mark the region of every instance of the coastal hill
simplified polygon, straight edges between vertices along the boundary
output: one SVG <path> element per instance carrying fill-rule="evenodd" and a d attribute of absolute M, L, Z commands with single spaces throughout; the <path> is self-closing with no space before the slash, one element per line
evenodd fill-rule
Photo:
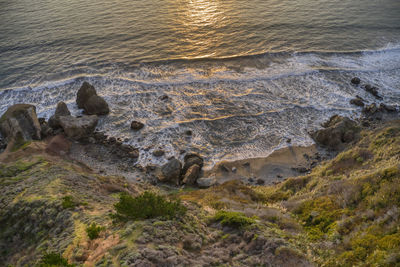
<path fill-rule="evenodd" d="M 214 177 L 201 170 L 203 162 L 201 156 L 188 153 L 183 163 L 173 158 L 164 166 L 133 167 L 138 155 L 137 149 L 123 144 L 116 139 L 94 132 L 98 117 L 109 112 L 108 104 L 86 83 L 81 95 L 86 115 L 79 118 L 71 116 L 63 104 L 59 104 L 54 116 L 47 122 L 35 117 L 35 107 L 30 105 L 18 105 L 11 108 L 1 117 L 2 133 L 7 133 L 7 147 L 0 155 L 0 262 L 5 266 L 396 266 L 400 265 L 400 121 L 392 108 L 371 106 L 363 111 L 369 118 L 357 121 L 335 116 L 313 135 L 318 145 L 329 151 L 325 158 L 308 157 L 306 170 L 296 170 L 295 177 L 266 182 L 236 179 L 237 175 L 254 162 L 220 165 Z M 221 172 L 225 173 L 226 181 L 221 182 L 218 178 Z M 285 161 L 279 160 L 280 167 Z"/>

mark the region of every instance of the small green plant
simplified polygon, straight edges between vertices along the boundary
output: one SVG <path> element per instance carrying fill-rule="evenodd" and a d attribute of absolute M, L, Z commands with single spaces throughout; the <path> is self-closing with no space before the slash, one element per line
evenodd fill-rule
<path fill-rule="evenodd" d="M 57 266 L 68 267 L 73 267 L 76 265 L 70 264 L 69 265 L 67 259 L 64 258 L 60 255 L 62 254 L 54 253 L 47 253 L 45 254 L 44 254 L 40 262 L 37 266 L 40 267 L 53 267 Z"/>
<path fill-rule="evenodd" d="M 69 196 L 64 196 L 62 199 L 62 207 L 65 209 L 73 208 L 77 205 L 76 204 L 74 201 L 72 196 L 68 195 Z"/>
<path fill-rule="evenodd" d="M 121 194 L 119 202 L 114 205 L 116 212 L 117 213 L 112 215 L 112 217 L 118 220 L 122 221 L 143 219 L 156 218 L 171 219 L 176 218 L 182 216 L 186 213 L 186 207 L 181 204 L 180 200 L 170 201 L 163 196 L 158 195 L 154 193 L 147 191 L 137 197 L 133 197 L 127 194 Z"/>
<path fill-rule="evenodd" d="M 247 217 L 245 214 L 238 212 L 223 211 L 219 211 L 215 214 L 214 219 L 215 221 L 219 221 L 222 225 L 229 226 L 237 228 L 240 228 L 254 224 L 256 222 L 254 218 Z"/>
<path fill-rule="evenodd" d="M 88 236 L 91 240 L 95 239 L 99 237 L 100 232 L 104 230 L 104 227 L 98 226 L 94 221 L 91 225 L 86 228 L 86 233 L 87 231 Z"/>

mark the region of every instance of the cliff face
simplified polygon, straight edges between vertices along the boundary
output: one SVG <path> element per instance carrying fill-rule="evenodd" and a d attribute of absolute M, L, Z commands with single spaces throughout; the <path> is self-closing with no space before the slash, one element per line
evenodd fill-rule
<path fill-rule="evenodd" d="M 356 265 L 393 266 L 400 263 L 400 231 L 399 227 L 400 183 L 400 121 L 393 121 L 384 124 L 379 128 L 361 131 L 359 141 L 333 159 L 322 163 L 305 176 L 290 179 L 273 186 L 249 186 L 233 181 L 206 189 L 185 188 L 179 190 L 130 181 L 123 177 L 99 175 L 86 166 L 65 156 L 57 156 L 46 153 L 46 142 L 35 141 L 22 147 L 16 151 L 5 151 L 1 157 L 0 172 L 0 262 L 18 266 L 74 265 L 95 266 L 289 266 L 297 265 L 350 266 Z M 146 204 L 153 208 L 162 205 L 161 216 L 154 216 L 146 210 Z M 166 216 L 171 203 L 184 212 L 171 216 Z M 135 219 L 118 220 L 118 212 L 139 216 Z M 133 211 L 123 203 L 142 203 Z M 144 191 L 153 192 L 152 197 L 146 200 L 143 196 Z"/>

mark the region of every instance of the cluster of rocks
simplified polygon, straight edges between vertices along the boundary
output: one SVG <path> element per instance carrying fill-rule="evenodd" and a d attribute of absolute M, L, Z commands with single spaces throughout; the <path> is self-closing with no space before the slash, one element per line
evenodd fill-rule
<path fill-rule="evenodd" d="M 194 153 L 187 153 L 184 158 L 184 165 L 177 159 L 173 157 L 169 159 L 169 161 L 160 168 L 157 177 L 160 182 L 173 184 L 177 186 L 182 185 L 196 185 L 202 169 L 204 162 L 202 158 L 198 155 Z"/>
<path fill-rule="evenodd" d="M 357 95 L 356 97 L 350 100 L 350 104 L 352 104 L 363 108 L 362 112 L 366 116 L 373 116 L 380 112 L 380 113 L 385 112 L 391 113 L 392 112 L 396 112 L 398 107 L 392 106 L 387 105 L 383 103 L 382 102 L 379 106 L 375 103 L 374 103 L 367 105 L 365 100 L 359 96 Z M 353 85 L 360 86 L 367 92 L 374 96 L 376 99 L 381 100 L 383 99 L 379 92 L 379 88 L 376 87 L 369 84 L 366 84 L 361 86 L 361 80 L 357 77 L 355 77 L 350 80 Z"/>
<path fill-rule="evenodd" d="M 68 151 L 70 147 L 70 143 L 66 138 L 77 141 L 101 144 L 108 146 L 118 155 L 123 157 L 136 158 L 139 156 L 138 150 L 128 145 L 123 144 L 121 140 L 107 136 L 101 132 L 94 132 L 98 122 L 98 115 L 104 115 L 110 112 L 108 105 L 102 97 L 98 96 L 94 87 L 85 81 L 78 91 L 76 101 L 78 107 L 84 109 L 84 115 L 76 117 L 72 116 L 66 104 L 62 101 L 58 103 L 55 112 L 47 121 L 43 118 L 38 118 L 36 112 L 36 107 L 28 104 L 17 104 L 10 107 L 2 116 L 0 120 L 0 132 L 4 138 L 0 143 L 0 149 L 5 149 L 7 143 L 14 143 L 17 141 L 20 143 L 52 137 L 48 146 L 48 152 L 59 154 Z"/>

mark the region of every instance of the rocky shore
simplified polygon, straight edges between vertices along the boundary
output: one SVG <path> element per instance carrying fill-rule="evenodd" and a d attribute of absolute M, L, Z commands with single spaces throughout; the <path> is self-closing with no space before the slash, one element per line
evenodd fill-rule
<path fill-rule="evenodd" d="M 309 147 L 293 147 L 288 139 L 287 147 L 276 151 L 267 157 L 217 163 L 211 170 L 203 170 L 204 160 L 201 155 L 185 151 L 182 162 L 173 157 L 161 166 L 141 166 L 137 164 L 139 149 L 125 144 L 121 139 L 95 130 L 100 116 L 106 116 L 112 111 L 107 103 L 90 83 L 85 82 L 77 92 L 76 105 L 83 110 L 83 116 L 73 117 L 64 102 L 60 102 L 48 121 L 37 117 L 35 105 L 19 104 L 11 106 L 0 118 L 0 131 L 2 135 L 0 161 L 0 222 L 4 230 L 0 231 L 0 261 L 17 266 L 41 264 L 43 252 L 57 252 L 70 264 L 93 266 L 256 266 L 268 264 L 272 266 L 308 266 L 319 265 L 324 261 L 336 266 L 330 257 L 349 249 L 341 246 L 343 239 L 333 241 L 329 228 L 338 230 L 347 213 L 352 214 L 346 205 L 355 205 L 361 201 L 351 204 L 344 192 L 345 188 L 335 182 L 359 177 L 361 168 L 366 173 L 375 173 L 374 167 L 380 170 L 400 166 L 397 155 L 399 107 L 385 105 L 377 87 L 363 84 L 358 78 L 353 78 L 350 83 L 374 95 L 378 103 L 367 103 L 357 96 L 349 102 L 363 109 L 358 120 L 335 115 L 318 130 L 310 133 L 316 144 Z M 115 207 L 118 196 L 125 194 L 136 196 L 148 191 L 155 192 L 170 199 L 179 198 L 188 212 L 180 219 L 163 219 L 157 218 L 117 223 L 109 217 Z M 85 226 L 95 222 L 105 229 L 98 239 L 92 240 L 85 235 Z M 322 218 L 325 206 L 338 211 L 342 217 L 334 215 Z M 138 121 L 131 121 L 131 131 L 140 131 L 145 125 Z M 346 197 L 345 205 L 331 202 L 335 195 L 340 199 Z M 398 180 L 398 169 L 393 169 L 390 183 Z M 154 157 L 164 157 L 163 150 L 154 150 Z M 322 245 L 332 252 L 325 254 L 316 248 Z M 311 223 L 317 218 L 324 221 L 324 227 Z M 361 194 L 374 194 L 379 191 L 365 192 L 361 184 Z M 313 201 L 322 201 L 330 200 L 314 207 Z M 394 208 L 385 203 L 385 212 Z M 366 213 L 365 206 L 355 206 Z M 385 146 L 394 153 L 383 152 Z M 388 256 L 392 251 L 390 247 L 385 250 Z M 376 220 L 372 219 L 365 224 L 374 224 Z M 323 189 L 324 183 L 331 191 Z M 312 180 L 315 185 L 307 188 Z M 396 190 L 391 197 L 398 197 Z M 352 233 L 361 230 L 351 228 Z"/>

